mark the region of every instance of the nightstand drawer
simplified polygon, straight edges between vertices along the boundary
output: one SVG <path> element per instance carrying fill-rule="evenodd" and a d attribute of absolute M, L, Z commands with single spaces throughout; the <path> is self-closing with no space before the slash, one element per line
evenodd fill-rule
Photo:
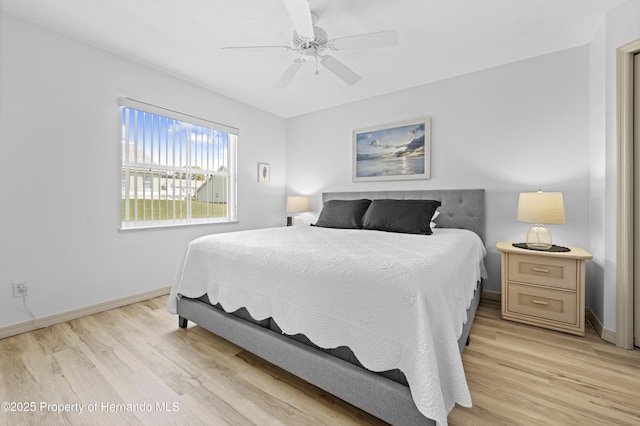
<path fill-rule="evenodd" d="M 560 259 L 547 257 L 513 254 L 509 256 L 509 265 L 508 280 L 530 283 L 572 290 L 577 289 L 576 268 L 576 261 L 572 259 Z"/>
<path fill-rule="evenodd" d="M 559 322 L 570 324 L 576 324 L 577 301 L 576 293 L 570 292 L 559 291 L 514 283 L 510 282 L 509 289 L 507 311 L 544 319 L 548 319 Z"/>

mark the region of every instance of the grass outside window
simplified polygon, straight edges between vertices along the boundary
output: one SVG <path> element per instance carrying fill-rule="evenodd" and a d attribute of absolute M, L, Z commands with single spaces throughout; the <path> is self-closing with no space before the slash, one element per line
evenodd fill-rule
<path fill-rule="evenodd" d="M 163 220 L 184 219 L 188 218 L 187 213 L 187 204 L 191 203 L 191 218 L 199 219 L 202 218 L 222 218 L 227 217 L 227 203 L 212 203 L 182 200 L 178 201 L 170 200 L 145 200 L 141 199 L 137 200 L 129 200 L 129 213 L 131 217 L 126 218 L 126 200 L 122 199 L 122 222 L 134 221 L 134 213 L 137 205 L 137 221 Z"/>

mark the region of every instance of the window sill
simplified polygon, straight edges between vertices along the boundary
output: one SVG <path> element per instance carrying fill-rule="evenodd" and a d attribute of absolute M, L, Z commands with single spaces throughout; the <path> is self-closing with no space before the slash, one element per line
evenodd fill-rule
<path fill-rule="evenodd" d="M 141 225 L 126 227 L 122 227 L 118 229 L 118 232 L 144 231 L 158 229 L 177 228 L 199 226 L 214 225 L 236 224 L 240 222 L 236 219 L 237 220 L 226 221 L 204 221 L 200 222 L 180 223 L 157 223 L 146 225 Z"/>

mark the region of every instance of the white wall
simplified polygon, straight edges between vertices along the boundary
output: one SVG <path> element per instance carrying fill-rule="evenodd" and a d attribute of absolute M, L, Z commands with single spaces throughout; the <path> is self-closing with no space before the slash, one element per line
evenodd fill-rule
<path fill-rule="evenodd" d="M 494 247 L 497 240 L 523 241 L 529 225 L 515 222 L 518 193 L 522 191 L 563 191 L 568 224 L 550 226 L 556 244 L 581 246 L 589 250 L 589 51 L 586 46 L 494 68 L 293 118 L 287 120 L 287 186 L 289 194 L 314 194 L 315 210 L 321 210 L 319 195 L 322 191 L 463 188 L 485 188 L 487 210 L 488 290 L 500 291 L 499 256 Z M 352 183 L 352 129 L 414 118 L 423 116 L 432 117 L 432 176 L 430 180 Z"/>
<path fill-rule="evenodd" d="M 615 82 L 615 48 L 640 36 L 640 3 L 629 2 L 609 13 L 590 46 L 535 58 L 287 120 L 282 119 L 156 71 L 4 15 L 0 15 L 0 303 L 0 326 L 28 319 L 19 299 L 11 299 L 11 281 L 28 281 L 31 307 L 38 317 L 169 285 L 184 243 L 206 233 L 281 225 L 285 193 L 317 194 L 314 208 L 320 210 L 319 193 L 326 190 L 445 188 L 480 187 L 487 189 L 490 289 L 499 290 L 499 257 L 492 247 L 496 239 L 522 240 L 528 225 L 515 222 L 517 192 L 539 188 L 565 192 L 568 225 L 550 227 L 558 244 L 581 245 L 595 254 L 588 271 L 587 303 L 606 328 L 615 329 L 615 212 L 616 197 Z M 239 185 L 240 222 L 236 224 L 120 233 L 119 229 L 119 120 L 117 97 L 129 96 L 240 128 Z M 351 129 L 422 116 L 433 117 L 432 179 L 424 181 L 369 183 L 351 182 Z M 272 164 L 272 184 L 256 184 L 256 161 L 266 161 Z M 69 192 L 67 181 L 78 187 Z M 31 197 L 38 187 L 39 198 Z M 285 191 L 285 148 L 287 179 Z"/>
<path fill-rule="evenodd" d="M 590 130 L 589 134 L 590 170 L 590 199 L 589 206 L 590 218 L 589 227 L 590 231 L 589 238 L 593 260 L 587 263 L 587 272 L 588 282 L 586 296 L 587 304 L 601 322 L 604 315 L 604 277 L 608 255 L 605 251 L 605 232 L 607 219 L 611 219 L 610 215 L 612 210 L 605 207 L 605 177 L 606 173 L 605 124 L 606 109 L 605 94 L 606 66 L 605 53 L 605 24 L 604 20 L 589 47 L 590 91 Z"/>
<path fill-rule="evenodd" d="M 20 300 L 11 298 L 11 282 L 21 280 L 28 281 L 29 306 L 36 316 L 49 315 L 166 286 L 172 283 L 183 249 L 188 241 L 202 234 L 280 225 L 284 223 L 285 187 L 285 123 L 283 119 L 180 80 L 6 15 L 0 17 L 0 326 L 29 320 Z M 120 232 L 120 128 L 119 96 L 130 97 L 239 128 L 238 181 L 239 223 L 153 230 Z M 271 163 L 271 184 L 257 184 L 257 161 Z"/>

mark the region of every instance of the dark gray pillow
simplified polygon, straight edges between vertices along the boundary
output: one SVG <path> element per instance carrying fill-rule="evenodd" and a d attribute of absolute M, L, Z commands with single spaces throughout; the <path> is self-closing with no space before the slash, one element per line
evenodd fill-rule
<path fill-rule="evenodd" d="M 314 226 L 331 228 L 352 229 L 358 229 L 362 228 L 362 219 L 371 201 L 367 199 L 362 199 L 358 200 L 331 200 L 324 203 L 323 208 L 319 216 L 318 220 Z"/>
<path fill-rule="evenodd" d="M 423 234 L 428 235 L 432 234 L 430 223 L 431 219 L 437 208 L 441 205 L 441 201 L 429 200 L 405 200 L 381 199 L 372 201 L 363 218 L 363 225 L 364 229 L 414 234 Z"/>

